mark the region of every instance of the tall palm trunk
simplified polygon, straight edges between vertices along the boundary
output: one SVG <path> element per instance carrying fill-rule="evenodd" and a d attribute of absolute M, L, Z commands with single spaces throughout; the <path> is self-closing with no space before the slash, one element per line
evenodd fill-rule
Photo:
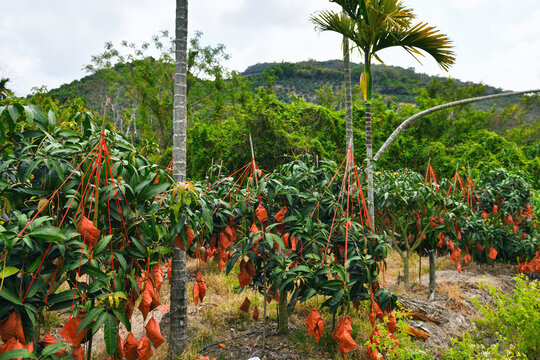
<path fill-rule="evenodd" d="M 176 58 L 174 80 L 173 141 L 173 174 L 176 182 L 185 181 L 186 175 L 186 141 L 187 119 L 187 99 L 186 95 L 187 81 L 187 36 L 188 14 L 188 0 L 176 0 L 176 29 L 175 33 L 176 43 Z M 187 291 L 186 259 L 185 252 L 174 246 L 171 272 L 170 319 L 170 334 L 169 338 L 170 352 L 173 358 L 178 357 L 186 346 L 188 325 L 187 312 Z"/>
<path fill-rule="evenodd" d="M 373 166 L 372 162 L 373 158 L 372 141 L 371 105 L 372 85 L 372 77 L 370 63 L 369 49 L 365 49 L 364 52 L 365 56 L 364 65 L 364 71 L 366 84 L 365 95 L 365 116 L 366 138 L 366 149 L 367 165 L 366 169 L 368 180 L 368 212 L 373 229 L 375 225 L 374 220 L 374 195 Z"/>
<path fill-rule="evenodd" d="M 346 120 L 346 150 L 350 145 L 353 155 L 354 153 L 353 126 L 352 101 L 351 71 L 350 67 L 349 46 L 349 41 L 347 37 L 343 36 L 344 67 L 345 89 L 345 98 Z"/>

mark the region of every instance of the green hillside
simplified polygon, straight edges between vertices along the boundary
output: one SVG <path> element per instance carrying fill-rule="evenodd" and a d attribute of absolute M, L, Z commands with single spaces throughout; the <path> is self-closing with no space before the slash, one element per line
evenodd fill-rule
<path fill-rule="evenodd" d="M 296 63 L 285 62 L 279 63 L 259 63 L 248 67 L 241 75 L 251 81 L 253 88 L 271 85 L 275 92 L 278 99 L 290 103 L 294 97 L 299 97 L 309 102 L 320 104 L 321 90 L 331 89 L 338 94 L 342 91 L 343 83 L 343 63 L 339 60 L 317 61 L 312 60 Z M 413 104 L 421 89 L 427 88 L 434 82 L 442 81 L 443 78 L 416 72 L 414 68 L 407 69 L 397 66 L 373 65 L 374 93 L 382 97 L 383 101 L 388 104 L 392 102 Z M 99 73 L 95 73 L 61 86 L 56 89 L 50 90 L 50 95 L 56 98 L 62 103 L 69 98 L 82 97 L 92 106 L 99 105 L 98 96 L 106 91 L 108 86 L 107 81 L 102 78 Z M 486 109 L 496 104 L 500 108 L 519 102 L 519 97 L 505 98 L 491 102 L 487 102 L 476 105 L 479 109 Z M 352 63 L 351 68 L 351 74 L 353 86 L 359 83 L 360 75 L 363 70 L 363 65 Z M 476 95 L 487 95 L 504 91 L 484 84 L 483 91 Z M 457 81 L 458 87 L 476 86 L 481 84 Z M 117 71 L 123 71 L 124 66 L 116 66 Z M 341 108 L 343 104 L 337 104 L 336 108 Z"/>
<path fill-rule="evenodd" d="M 331 87 L 334 91 L 340 91 L 343 85 L 343 62 L 340 60 L 312 61 L 293 63 L 286 62 L 278 63 L 261 63 L 250 66 L 241 74 L 254 80 L 254 87 L 267 85 L 267 76 L 274 76 L 274 87 L 277 97 L 283 101 L 290 102 L 294 96 L 300 97 L 309 102 L 318 103 L 317 92 L 325 86 Z M 385 102 L 413 103 L 421 88 L 426 88 L 435 81 L 441 81 L 443 78 L 416 72 L 414 68 L 405 69 L 397 66 L 373 65 L 374 93 L 380 95 Z M 359 83 L 360 76 L 363 70 L 363 65 L 351 63 L 351 78 L 353 85 Z M 489 86 L 483 86 L 484 91 L 480 95 L 488 95 L 502 92 L 504 90 Z M 503 107 L 511 103 L 519 102 L 519 97 L 497 100 L 497 104 Z M 465 87 L 479 84 L 457 81 L 458 87 Z M 480 103 L 479 108 L 487 108 L 492 106 L 495 102 Z"/>

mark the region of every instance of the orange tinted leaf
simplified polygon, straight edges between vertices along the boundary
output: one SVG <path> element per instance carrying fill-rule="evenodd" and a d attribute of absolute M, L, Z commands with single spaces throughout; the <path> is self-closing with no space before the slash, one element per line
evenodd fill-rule
<path fill-rule="evenodd" d="M 259 204 L 256 210 L 256 214 L 257 218 L 261 224 L 267 221 L 268 219 L 268 215 L 266 210 L 262 204 Z"/>
<path fill-rule="evenodd" d="M 146 333 L 148 337 L 156 349 L 164 342 L 164 338 L 162 336 L 158 322 L 156 321 L 154 317 L 152 317 L 147 324 L 145 328 L 146 329 Z"/>
<path fill-rule="evenodd" d="M 246 297 L 244 301 L 241 305 L 239 309 L 241 311 L 248 313 L 249 308 L 251 303 L 250 304 L 250 300 Z"/>
<path fill-rule="evenodd" d="M 149 341 L 146 335 L 143 335 L 139 341 L 137 348 L 137 360 L 148 360 L 152 358 L 153 352 Z"/>
<path fill-rule="evenodd" d="M 286 208 L 288 207 L 284 206 L 274 215 L 274 219 L 278 222 L 280 223 L 283 222 L 284 219 L 288 209 Z"/>

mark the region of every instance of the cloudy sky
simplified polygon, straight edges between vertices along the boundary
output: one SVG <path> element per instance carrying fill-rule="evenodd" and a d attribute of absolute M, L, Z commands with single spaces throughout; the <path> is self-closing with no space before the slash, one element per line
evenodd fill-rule
<path fill-rule="evenodd" d="M 84 76 L 82 67 L 90 62 L 91 56 L 100 53 L 106 40 L 118 44 L 122 39 L 138 43 L 147 41 L 161 30 L 174 30 L 175 0 L 100 0 L 84 1 L 62 0 L 0 0 L 0 76 L 11 78 L 10 87 L 18 95 L 26 95 L 32 87 L 45 85 L 50 89 Z M 540 2 L 536 0 L 456 0 L 452 1 L 432 0 L 405 0 L 405 4 L 414 9 L 419 19 L 437 27 L 454 41 L 457 62 L 448 73 L 442 72 L 431 58 L 425 58 L 422 66 L 402 50 L 386 50 L 381 55 L 386 64 L 417 68 L 420 72 L 448 76 L 467 81 L 479 82 L 511 90 L 540 89 Z M 243 71 L 247 66 L 260 62 L 278 61 L 324 60 L 338 58 L 340 53 L 340 38 L 335 34 L 315 32 L 309 18 L 315 11 L 336 7 L 325 0 L 189 0 L 189 32 L 203 31 L 203 45 L 224 44 L 231 58 L 226 65 L 231 70 Z"/>

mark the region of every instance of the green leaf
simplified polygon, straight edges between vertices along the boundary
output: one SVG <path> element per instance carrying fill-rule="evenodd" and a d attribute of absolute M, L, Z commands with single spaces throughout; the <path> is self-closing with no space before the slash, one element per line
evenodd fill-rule
<path fill-rule="evenodd" d="M 39 359 L 33 353 L 29 353 L 28 350 L 24 349 L 15 349 L 17 350 L 13 350 L 0 354 L 0 360 L 9 360 L 17 358 L 24 358 Z"/>
<path fill-rule="evenodd" d="M 85 254 L 86 255 L 89 257 L 84 257 L 80 260 L 80 264 L 79 262 L 74 262 L 68 269 L 68 270 L 72 270 L 78 268 L 83 265 L 84 265 L 88 262 L 90 254 L 86 254 L 86 251 Z M 80 254 L 80 251 L 79 252 Z"/>
<path fill-rule="evenodd" d="M 116 316 L 122 323 L 126 328 L 126 329 L 129 333 L 131 330 L 131 324 L 129 320 L 125 315 L 125 314 L 120 311 L 116 309 L 112 309 L 113 312 Z"/>
<path fill-rule="evenodd" d="M 33 298 L 40 289 L 45 291 L 46 293 L 46 289 L 44 289 L 45 285 L 43 281 L 34 281 L 34 282 L 28 291 L 26 296 L 27 298 L 28 299 Z"/>
<path fill-rule="evenodd" d="M 109 279 L 109 276 L 102 271 L 98 268 L 87 264 L 81 267 L 82 272 L 91 276 L 98 279 L 106 281 Z"/>
<path fill-rule="evenodd" d="M 160 254 L 165 255 L 172 253 L 173 251 L 170 247 L 160 246 L 157 249 Z"/>
<path fill-rule="evenodd" d="M 19 113 L 16 106 L 13 105 L 9 105 L 8 108 L 8 112 L 11 118 L 12 122 L 12 124 L 15 124 L 19 116 Z"/>
<path fill-rule="evenodd" d="M 117 338 L 118 330 L 116 321 L 114 315 L 108 313 L 107 317 L 105 321 L 104 334 L 104 338 L 106 346 L 107 353 L 111 356 L 115 354 L 117 349 Z"/>
<path fill-rule="evenodd" d="M 148 187 L 144 189 L 144 191 L 140 193 L 139 198 L 143 200 L 143 201 L 150 200 L 154 198 L 159 194 L 160 194 L 164 191 L 165 191 L 170 187 L 170 183 L 161 183 L 159 184 L 153 185 Z"/>
<path fill-rule="evenodd" d="M 287 279 L 280 285 L 279 289 L 280 293 L 284 293 L 283 292 L 286 286 L 295 280 L 296 279 L 292 277 Z"/>
<path fill-rule="evenodd" d="M 77 333 L 81 332 L 84 329 L 88 327 L 88 326 L 96 317 L 104 312 L 104 310 L 100 308 L 96 307 L 90 310 L 83 319 L 80 324 L 77 330 Z"/>
<path fill-rule="evenodd" d="M 5 267 L 0 273 L 0 279 L 4 279 L 15 274 L 19 271 L 19 269 L 15 267 L 7 266 L 9 267 Z"/>
<path fill-rule="evenodd" d="M 33 161 L 32 161 L 28 167 L 26 169 L 22 180 L 25 181 L 29 178 L 34 169 L 42 162 L 42 159 L 37 159 Z"/>
<path fill-rule="evenodd" d="M 97 255 L 99 254 L 106 248 L 110 241 L 112 237 L 112 235 L 107 235 L 98 242 L 94 248 L 94 254 Z"/>
<path fill-rule="evenodd" d="M 310 273 L 311 271 L 309 267 L 305 265 L 298 265 L 289 271 L 296 273 L 299 272 L 306 272 Z"/>
<path fill-rule="evenodd" d="M 73 301 L 71 300 L 67 300 L 69 301 L 57 302 L 51 305 L 48 309 L 49 311 L 53 311 L 67 309 L 71 307 L 73 303 Z"/>
<path fill-rule="evenodd" d="M 14 304 L 19 305 L 24 305 L 16 295 L 15 293 L 14 293 L 5 286 L 0 290 L 0 297 L 1 297 L 5 299 Z"/>
<path fill-rule="evenodd" d="M 49 110 L 48 115 L 48 127 L 51 131 L 55 126 L 56 128 L 56 118 L 52 110 Z"/>
<path fill-rule="evenodd" d="M 73 300 L 73 299 L 75 295 L 75 291 L 74 289 L 70 289 L 59 293 L 54 294 L 48 298 L 48 303 L 50 304 L 54 304 Z"/>
<path fill-rule="evenodd" d="M 309 288 L 300 299 L 301 302 L 305 302 L 306 301 L 312 297 L 316 294 L 316 290 L 312 288 Z"/>
<path fill-rule="evenodd" d="M 144 246 L 144 241 L 140 238 L 131 237 L 131 240 L 132 238 L 131 244 L 135 245 L 135 246 L 140 252 L 143 256 L 146 254 L 147 254 L 147 250 Z"/>
<path fill-rule="evenodd" d="M 34 113 L 30 107 L 26 106 L 23 108 L 25 109 L 26 119 L 29 124 L 32 124 L 35 116 L 34 117 Z"/>
<path fill-rule="evenodd" d="M 116 258 L 119 262 L 121 267 L 124 271 L 126 271 L 128 267 L 127 268 L 127 263 L 123 255 L 118 253 L 114 254 Z"/>
<path fill-rule="evenodd" d="M 331 298 L 329 302 L 329 306 L 334 307 L 332 306 L 336 306 L 341 300 L 344 294 L 344 289 L 341 289 Z"/>
<path fill-rule="evenodd" d="M 57 343 L 55 344 L 50 345 L 46 347 L 45 347 L 41 353 L 41 357 L 44 358 L 53 354 L 54 354 L 59 351 L 68 349 L 67 345 L 62 343 Z"/>
<path fill-rule="evenodd" d="M 61 181 L 63 181 L 65 180 L 64 173 L 62 170 L 61 164 L 60 164 L 56 161 L 54 159 L 50 159 L 51 163 L 53 167 L 56 172 L 57 176 L 59 177 Z"/>
<path fill-rule="evenodd" d="M 24 334 L 26 339 L 32 339 L 33 337 L 35 326 L 36 321 L 35 318 L 35 314 L 38 310 L 36 308 L 30 305 L 25 304 L 24 307 L 25 312 L 21 312 L 21 323 L 23 328 Z"/>
<path fill-rule="evenodd" d="M 237 252 L 236 252 L 228 262 L 226 268 L 226 274 L 228 275 L 236 263 L 239 258 L 241 254 L 241 252 L 239 251 Z"/>
<path fill-rule="evenodd" d="M 107 312 L 103 311 L 94 323 L 92 327 L 92 334 L 95 334 L 99 329 L 105 322 L 107 320 L 108 314 Z"/>
<path fill-rule="evenodd" d="M 202 217 L 204 221 L 205 224 L 209 230 L 210 233 L 212 233 L 213 229 L 213 218 L 211 213 L 208 207 L 206 206 L 202 206 Z"/>
<path fill-rule="evenodd" d="M 32 231 L 29 236 L 40 239 L 53 242 L 62 242 L 66 240 L 66 237 L 62 231 L 56 227 L 49 226 L 45 227 L 41 227 L 36 230 Z"/>
<path fill-rule="evenodd" d="M 36 257 L 32 264 L 27 268 L 25 270 L 26 273 L 34 273 L 38 268 L 40 263 L 41 263 L 43 256 L 38 256 L 40 257 Z M 23 238 L 23 241 L 28 244 L 30 248 L 33 249 L 33 245 L 31 245 L 28 238 Z"/>

